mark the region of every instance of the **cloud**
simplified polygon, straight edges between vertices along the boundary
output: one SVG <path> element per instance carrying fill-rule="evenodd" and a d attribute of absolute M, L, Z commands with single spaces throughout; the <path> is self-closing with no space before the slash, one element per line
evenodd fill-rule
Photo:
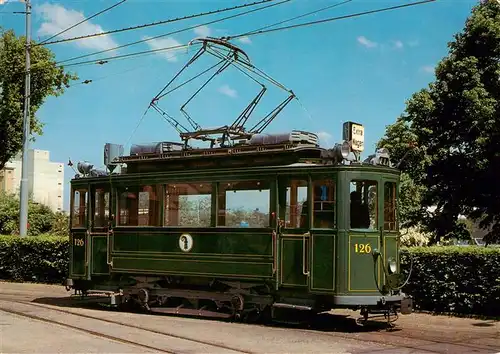
<path fill-rule="evenodd" d="M 218 91 L 223 94 L 232 98 L 236 98 L 237 96 L 237 91 L 231 88 L 226 84 L 222 86 L 221 86 Z"/>
<path fill-rule="evenodd" d="M 417 40 L 411 40 L 413 41 L 409 41 L 408 44 L 411 47 L 415 47 L 419 45 L 419 41 Z"/>
<path fill-rule="evenodd" d="M 194 33 L 199 36 L 203 37 L 207 37 L 211 35 L 212 34 L 212 30 L 207 26 L 206 25 L 202 25 L 193 29 Z"/>
<path fill-rule="evenodd" d="M 162 49 L 164 48 L 178 46 L 182 44 L 171 37 L 167 37 L 165 38 L 157 39 L 153 39 L 146 42 L 151 49 L 154 50 Z M 175 62 L 178 60 L 176 56 L 176 50 L 174 50 L 158 52 L 157 54 L 160 55 L 170 62 Z M 144 40 L 149 39 L 152 37 L 146 36 L 141 37 Z"/>
<path fill-rule="evenodd" d="M 434 66 L 430 65 L 426 65 L 426 66 L 421 67 L 421 71 L 425 72 L 426 73 L 434 73 Z"/>
<path fill-rule="evenodd" d="M 43 21 L 37 32 L 39 36 L 51 36 L 85 19 L 85 15 L 81 12 L 75 10 L 67 9 L 60 5 L 45 3 L 35 8 L 35 12 L 39 14 Z M 108 35 L 104 35 L 99 37 L 79 40 L 72 42 L 76 45 L 85 48 L 99 50 L 103 50 L 112 48 L 119 45 Z M 105 32 L 101 26 L 90 21 L 86 21 L 78 26 L 57 36 L 55 39 L 64 39 L 96 33 Z"/>
<path fill-rule="evenodd" d="M 246 36 L 239 38 L 238 41 L 245 44 L 251 44 L 252 42 L 250 38 Z"/>
<path fill-rule="evenodd" d="M 364 46 L 368 48 L 372 48 L 377 47 L 378 44 L 375 42 L 369 40 L 365 37 L 363 36 L 359 36 L 357 39 L 358 43 L 359 43 Z"/>
<path fill-rule="evenodd" d="M 398 49 L 402 49 L 404 46 L 402 41 L 398 40 L 394 41 L 394 47 Z"/>
<path fill-rule="evenodd" d="M 326 144 L 326 145 L 330 145 L 331 139 L 332 139 L 332 135 L 327 132 L 323 131 L 319 132 L 316 133 L 321 143 L 322 142 Z"/>

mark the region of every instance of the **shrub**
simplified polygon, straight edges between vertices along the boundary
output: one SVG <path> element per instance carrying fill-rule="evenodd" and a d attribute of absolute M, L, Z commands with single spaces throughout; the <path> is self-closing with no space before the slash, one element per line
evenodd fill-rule
<path fill-rule="evenodd" d="M 69 252 L 69 242 L 67 237 L 41 235 L 36 237 L 0 236 L 0 279 L 5 279 L 17 281 L 32 281 L 48 283 L 60 283 L 66 278 L 68 273 Z"/>
<path fill-rule="evenodd" d="M 432 236 L 431 234 L 426 232 L 422 231 L 420 227 L 415 226 L 404 229 L 401 230 L 401 245 L 409 247 L 418 246 L 426 246 L 429 242 Z"/>
<path fill-rule="evenodd" d="M 447 247 L 433 246 L 435 247 L 416 247 L 407 249 L 413 258 L 413 268 L 411 278 L 403 290 L 414 298 L 414 305 L 416 310 L 422 310 L 440 313 L 469 314 L 493 316 L 500 316 L 500 248 L 489 248 L 472 246 L 464 247 L 453 246 Z M 401 261 L 403 271 L 408 274 L 410 263 L 409 254 L 404 254 Z"/>

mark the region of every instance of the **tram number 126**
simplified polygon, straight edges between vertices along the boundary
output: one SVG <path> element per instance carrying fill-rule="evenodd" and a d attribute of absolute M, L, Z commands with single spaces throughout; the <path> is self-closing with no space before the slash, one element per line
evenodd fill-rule
<path fill-rule="evenodd" d="M 354 245 L 355 253 L 371 253 L 372 249 L 370 244 L 357 244 L 357 243 Z"/>

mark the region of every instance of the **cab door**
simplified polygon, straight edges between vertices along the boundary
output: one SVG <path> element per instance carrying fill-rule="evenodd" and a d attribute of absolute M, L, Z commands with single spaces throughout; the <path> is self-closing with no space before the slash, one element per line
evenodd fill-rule
<path fill-rule="evenodd" d="M 380 174 L 353 171 L 347 173 L 349 186 L 347 198 L 348 214 L 347 222 L 348 232 L 347 289 L 349 292 L 364 293 L 378 293 L 382 283 L 381 278 L 381 267 L 380 262 L 374 262 L 373 253 L 375 250 L 381 252 L 381 244 L 383 241 L 382 213 L 380 209 L 380 194 L 384 194 L 381 185 Z"/>
<path fill-rule="evenodd" d="M 278 288 L 282 287 L 295 288 L 307 288 L 309 285 L 310 267 L 309 269 L 310 259 L 309 204 L 309 179 L 307 175 L 295 175 L 293 176 L 280 176 L 278 179 L 278 229 L 277 233 L 278 261 L 278 268 L 276 273 Z"/>
<path fill-rule="evenodd" d="M 90 271 L 91 275 L 108 275 L 110 272 L 110 258 L 113 236 L 110 227 L 111 195 L 111 191 L 109 185 L 95 185 L 90 188 L 90 205 L 91 217 L 89 223 L 89 239 L 91 259 L 90 260 Z"/>
<path fill-rule="evenodd" d="M 88 267 L 89 263 L 88 259 L 89 255 L 88 226 L 88 195 L 88 185 L 84 184 L 85 185 L 72 186 L 72 190 L 70 204 L 70 275 L 71 279 L 85 279 L 89 277 Z"/>

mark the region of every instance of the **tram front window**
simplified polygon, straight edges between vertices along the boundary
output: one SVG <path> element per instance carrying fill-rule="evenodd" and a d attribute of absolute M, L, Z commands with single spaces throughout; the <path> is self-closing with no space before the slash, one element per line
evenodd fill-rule
<path fill-rule="evenodd" d="M 350 227 L 353 229 L 377 229 L 377 182 L 375 181 L 361 180 L 351 181 L 350 206 Z"/>
<path fill-rule="evenodd" d="M 73 191 L 72 204 L 72 216 L 71 227 L 86 227 L 87 211 L 87 202 L 88 194 L 87 189 L 77 189 Z"/>

